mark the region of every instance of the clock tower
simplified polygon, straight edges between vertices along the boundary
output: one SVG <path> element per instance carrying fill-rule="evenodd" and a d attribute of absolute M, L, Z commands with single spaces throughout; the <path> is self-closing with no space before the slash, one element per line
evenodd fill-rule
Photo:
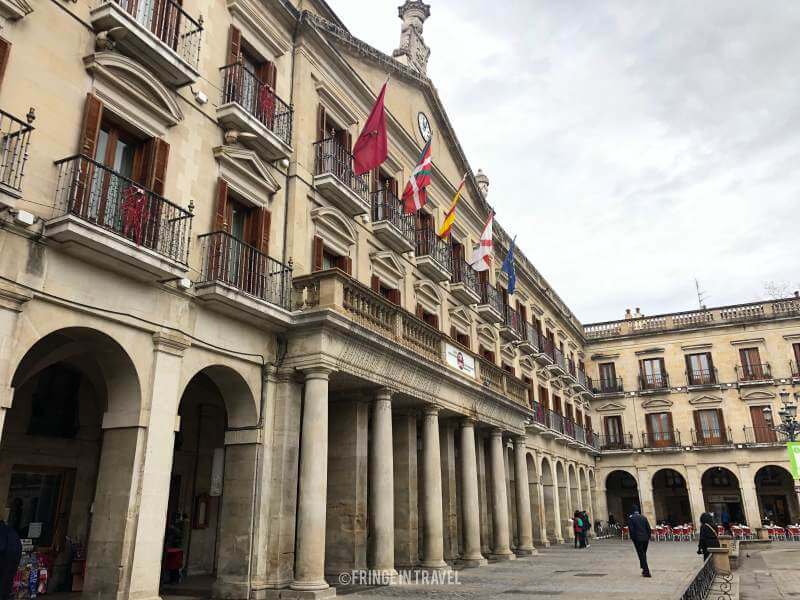
<path fill-rule="evenodd" d="M 422 75 L 426 75 L 427 62 L 430 55 L 430 50 L 425 44 L 423 37 L 423 23 L 430 15 L 430 6 L 419 0 L 407 0 L 404 4 L 398 8 L 398 13 L 402 21 L 400 47 L 393 52 L 393 56 L 403 63 L 415 69 Z"/>

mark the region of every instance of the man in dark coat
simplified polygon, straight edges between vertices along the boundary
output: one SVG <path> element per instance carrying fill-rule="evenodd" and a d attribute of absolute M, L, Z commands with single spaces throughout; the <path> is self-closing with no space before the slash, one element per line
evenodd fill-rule
<path fill-rule="evenodd" d="M 651 528 L 647 518 L 640 514 L 638 506 L 634 506 L 628 520 L 630 539 L 632 540 L 638 556 L 643 577 L 651 577 L 646 555 L 651 535 Z"/>
<path fill-rule="evenodd" d="M 4 521 L 0 521 L 0 600 L 9 600 L 12 596 L 13 581 L 19 565 L 21 556 L 21 543 L 18 535 L 14 528 L 7 525 Z"/>

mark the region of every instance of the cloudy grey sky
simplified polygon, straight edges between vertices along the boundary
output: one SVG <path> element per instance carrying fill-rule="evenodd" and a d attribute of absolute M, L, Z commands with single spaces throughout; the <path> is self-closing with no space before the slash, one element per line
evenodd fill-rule
<path fill-rule="evenodd" d="M 767 281 L 783 282 L 792 290 L 800 286 L 797 233 L 800 222 L 800 39 L 800 1 L 783 0 L 428 0 L 433 12 L 425 27 L 425 40 L 432 50 L 428 71 L 441 94 L 473 169 L 483 168 L 491 178 L 490 200 L 504 226 L 583 322 L 621 318 L 626 307 L 640 306 L 646 314 L 697 308 L 694 278 L 698 278 L 711 306 L 762 299 Z M 332 7 L 355 35 L 389 54 L 398 44 L 400 25 L 396 10 L 400 0 L 329 0 Z"/>

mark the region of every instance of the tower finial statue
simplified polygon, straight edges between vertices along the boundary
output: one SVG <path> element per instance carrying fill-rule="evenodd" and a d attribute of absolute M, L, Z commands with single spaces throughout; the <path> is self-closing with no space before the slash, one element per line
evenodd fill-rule
<path fill-rule="evenodd" d="M 398 8 L 398 16 L 402 19 L 400 47 L 393 52 L 393 56 L 405 64 L 417 70 L 421 75 L 426 75 L 427 62 L 430 55 L 430 49 L 425 44 L 423 37 L 423 26 L 425 21 L 430 15 L 430 6 L 419 0 L 407 0 L 404 4 Z"/>

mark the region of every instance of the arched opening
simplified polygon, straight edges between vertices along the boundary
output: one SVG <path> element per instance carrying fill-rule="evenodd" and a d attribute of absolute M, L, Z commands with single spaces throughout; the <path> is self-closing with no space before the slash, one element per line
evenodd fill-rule
<path fill-rule="evenodd" d="M 631 474 L 626 471 L 620 470 L 615 470 L 608 475 L 606 481 L 606 494 L 609 517 L 613 516 L 617 522 L 623 523 L 627 523 L 628 516 L 632 513 L 632 507 L 640 505 L 637 481 Z"/>
<path fill-rule="evenodd" d="M 530 508 L 533 531 L 534 542 L 541 543 L 546 540 L 546 531 L 543 531 L 544 523 L 542 522 L 541 501 L 539 494 L 539 478 L 537 474 L 533 456 L 530 453 L 526 453 L 526 464 L 528 480 Z"/>
<path fill-rule="evenodd" d="M 794 490 L 794 482 L 789 471 L 782 467 L 773 465 L 768 465 L 759 469 L 755 476 L 755 484 L 762 521 L 784 526 L 790 523 L 796 523 L 800 518 L 800 509 L 797 496 Z M 752 527 L 759 524 L 751 524 Z"/>
<path fill-rule="evenodd" d="M 582 503 L 581 511 L 582 510 L 586 511 L 589 516 L 590 522 L 592 523 L 598 519 L 594 513 L 594 512 L 591 500 L 592 496 L 589 490 L 587 475 L 584 469 L 580 468 L 578 471 L 578 482 L 580 486 Z"/>
<path fill-rule="evenodd" d="M 724 524 L 737 523 L 745 523 L 745 518 L 738 479 L 736 475 L 724 467 L 712 467 L 705 471 L 702 477 L 702 488 L 706 510 L 713 513 L 715 522 Z M 752 524 L 753 528 L 759 524 Z"/>
<path fill-rule="evenodd" d="M 38 556 L 48 567 L 47 593 L 123 588 L 118 566 L 111 571 L 107 566 L 124 564 L 127 512 L 131 497 L 135 492 L 136 464 L 136 439 L 124 417 L 139 414 L 141 393 L 135 367 L 124 349 L 105 333 L 85 328 L 68 328 L 47 335 L 32 346 L 17 365 L 12 382 L 15 392 L 12 406 L 7 412 L 0 445 L 0 490 L 10 514 L 8 520 L 21 537 L 32 539 L 31 557 Z"/>
<path fill-rule="evenodd" d="M 660 524 L 668 524 L 673 526 L 692 522 L 692 517 L 689 496 L 685 478 L 677 470 L 665 468 L 657 471 L 653 477 L 652 481 L 656 520 Z"/>
<path fill-rule="evenodd" d="M 253 397 L 245 381 L 231 368 L 212 365 L 195 374 L 185 387 L 179 405 L 180 428 L 175 437 L 166 521 L 161 593 L 180 594 L 208 593 L 212 587 L 224 586 L 227 580 L 235 578 L 236 570 L 247 571 L 247 544 L 251 531 L 249 507 L 252 503 L 254 468 L 254 443 L 247 443 L 247 427 L 256 425 L 257 417 Z M 237 428 L 240 439 L 236 443 L 226 442 L 226 432 L 231 428 Z M 228 554 L 233 546 L 238 554 L 235 558 Z M 241 565 L 237 570 L 234 561 Z"/>
<path fill-rule="evenodd" d="M 584 510 L 583 501 L 582 497 L 580 494 L 575 466 L 571 465 L 568 468 L 568 472 L 570 491 L 571 506 L 570 507 L 570 518 L 576 510 L 580 511 Z"/>
<path fill-rule="evenodd" d="M 570 521 L 572 515 L 571 510 L 571 506 L 567 476 L 562 463 L 556 462 L 556 478 L 558 490 L 558 495 L 561 531 L 563 539 L 568 540 L 573 540 L 573 533 Z"/>
<path fill-rule="evenodd" d="M 541 479 L 543 494 L 545 525 L 546 534 L 549 539 L 554 542 L 558 540 L 558 524 L 556 502 L 557 493 L 553 478 L 552 466 L 547 458 L 542 458 Z"/>

